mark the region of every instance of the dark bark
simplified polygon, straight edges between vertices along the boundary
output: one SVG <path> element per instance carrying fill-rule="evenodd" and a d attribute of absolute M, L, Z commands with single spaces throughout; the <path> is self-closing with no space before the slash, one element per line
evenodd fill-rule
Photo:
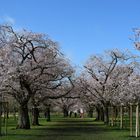
<path fill-rule="evenodd" d="M 108 106 L 105 106 L 104 109 L 104 122 L 105 124 L 109 124 L 109 115 Z"/>
<path fill-rule="evenodd" d="M 97 116 L 96 114 L 96 120 L 99 121 L 104 121 L 104 112 L 102 107 L 96 107 L 96 112 Z"/>
<path fill-rule="evenodd" d="M 64 117 L 68 117 L 68 111 L 66 107 L 63 108 L 63 113 Z"/>
<path fill-rule="evenodd" d="M 69 116 L 71 118 L 73 113 L 74 112 L 70 111 Z"/>
<path fill-rule="evenodd" d="M 115 117 L 117 118 L 119 112 L 117 107 L 115 107 Z"/>
<path fill-rule="evenodd" d="M 100 119 L 100 110 L 97 106 L 96 108 L 96 120 L 99 121 Z"/>
<path fill-rule="evenodd" d="M 32 108 L 32 117 L 33 115 L 32 121 L 32 125 L 39 125 L 39 118 L 38 120 L 39 116 L 39 109 L 37 107 L 33 107 L 35 108 Z"/>
<path fill-rule="evenodd" d="M 27 104 L 21 105 L 20 103 L 19 111 L 18 122 L 17 129 L 30 129 L 30 123 L 29 119 L 28 108 Z"/>
<path fill-rule="evenodd" d="M 104 121 L 104 112 L 102 107 L 100 110 L 100 115 L 101 113 L 100 118 L 101 119 L 99 120 Z"/>

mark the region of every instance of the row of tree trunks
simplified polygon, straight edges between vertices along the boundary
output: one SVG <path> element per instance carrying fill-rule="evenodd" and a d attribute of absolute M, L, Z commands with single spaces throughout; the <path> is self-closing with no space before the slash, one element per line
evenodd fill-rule
<path fill-rule="evenodd" d="M 96 112 L 97 116 L 96 114 L 96 120 L 99 121 L 104 121 L 104 112 L 102 107 L 96 107 Z"/>
<path fill-rule="evenodd" d="M 96 120 L 100 121 L 104 121 L 105 124 L 108 125 L 110 124 L 111 126 L 115 126 L 119 124 L 120 121 L 120 128 L 123 128 L 123 106 L 119 107 L 121 108 L 117 107 L 114 106 L 110 107 L 107 106 L 103 108 L 101 107 L 96 107 L 96 115 L 97 113 L 96 118 Z M 118 115 L 120 114 L 120 116 Z M 120 110 L 120 113 L 119 112 Z"/>
<path fill-rule="evenodd" d="M 109 125 L 112 126 L 119 126 L 121 130 L 124 126 L 124 108 L 121 104 L 121 106 L 112 106 L 108 108 L 109 112 L 108 110 L 109 114 Z"/>
<path fill-rule="evenodd" d="M 105 124 L 110 124 L 111 126 L 115 126 L 119 124 L 120 129 L 127 128 L 127 118 L 126 113 L 130 114 L 129 115 L 130 126 L 129 124 L 130 132 L 130 136 L 140 137 L 138 136 L 140 136 L 139 119 L 139 105 L 138 103 L 136 104 L 130 104 L 129 108 L 125 107 L 122 105 L 119 107 L 114 106 L 110 107 L 105 106 L 104 109 L 101 107 L 96 107 L 96 114 L 97 112 L 96 120 L 99 121 L 104 121 Z M 135 117 L 135 129 L 133 129 L 133 117 L 134 119 L 133 115 L 133 111 L 134 111 L 136 116 Z M 125 115 L 124 117 L 124 113 L 125 111 Z M 118 117 L 119 115 L 119 119 Z"/>
<path fill-rule="evenodd" d="M 109 125 L 112 126 L 119 126 L 120 122 L 120 118 L 119 113 L 120 108 L 116 106 L 113 106 L 109 107 Z"/>
<path fill-rule="evenodd" d="M 111 124 L 109 125 L 114 126 L 119 125 L 121 130 L 124 126 L 124 107 L 122 106 L 118 107 L 114 106 L 110 107 L 107 106 L 103 108 L 99 107 L 96 107 L 97 117 L 96 115 L 96 120 L 103 121 L 105 121 L 103 122 L 107 125 Z"/>
<path fill-rule="evenodd" d="M 139 122 L 140 124 L 139 119 L 139 104 L 137 103 L 135 104 L 130 104 L 129 108 L 127 108 L 121 105 L 119 111 L 120 109 L 120 114 L 119 112 L 120 116 L 119 121 L 120 125 L 120 129 L 124 129 L 122 128 L 127 127 L 127 115 L 124 119 L 124 112 L 129 114 L 129 120 L 130 126 L 129 124 L 130 132 L 130 136 L 132 136 L 139 137 L 140 135 Z M 111 114 L 111 126 L 114 126 L 114 123 L 117 121 L 115 121 L 118 114 L 118 109 L 117 112 L 113 109 L 117 108 L 115 107 L 116 108 L 112 107 L 110 108 Z M 135 112 L 135 123 L 134 122 L 133 119 L 134 119 L 133 112 Z M 133 125 L 134 127 L 134 124 L 135 124 L 135 129 L 134 129 Z"/>
<path fill-rule="evenodd" d="M 102 103 L 103 107 L 98 107 L 100 106 L 96 107 L 96 109 L 97 115 L 96 120 L 103 121 L 104 121 L 104 122 L 107 126 L 109 123 L 109 102 L 104 103 L 103 101 Z"/>
<path fill-rule="evenodd" d="M 19 108 L 18 122 L 17 129 L 30 129 L 30 122 L 28 109 L 28 105 L 26 104 L 24 105 L 20 105 Z M 32 125 L 40 125 L 39 122 L 39 110 L 37 106 L 35 106 L 33 107 L 31 113 L 32 111 Z M 51 120 L 50 115 L 50 106 L 49 104 L 46 108 L 45 112 L 45 116 L 47 119 L 47 121 L 50 121 Z"/>
<path fill-rule="evenodd" d="M 106 107 L 96 107 L 96 112 L 97 116 L 96 114 L 96 120 L 99 121 L 104 121 L 104 122 L 107 126 L 109 123 L 109 113 L 108 106 L 104 106 Z"/>

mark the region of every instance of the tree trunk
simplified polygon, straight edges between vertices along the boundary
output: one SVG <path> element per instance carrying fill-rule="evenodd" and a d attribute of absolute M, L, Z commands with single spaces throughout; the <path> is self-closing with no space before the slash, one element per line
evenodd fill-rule
<path fill-rule="evenodd" d="M 108 106 L 105 106 L 104 109 L 104 122 L 105 124 L 109 124 L 109 115 Z"/>
<path fill-rule="evenodd" d="M 28 108 L 27 104 L 23 105 L 20 105 L 19 109 L 18 122 L 17 129 L 30 129 L 30 123 L 29 119 Z"/>
<path fill-rule="evenodd" d="M 102 107 L 100 110 L 100 115 L 101 113 L 100 118 L 101 119 L 99 120 L 104 121 L 104 111 Z"/>
<path fill-rule="evenodd" d="M 130 109 L 129 113 L 130 117 L 129 116 L 130 120 L 130 136 L 133 136 L 133 106 L 134 105 L 130 104 Z"/>
<path fill-rule="evenodd" d="M 39 125 L 39 118 L 38 120 L 39 116 L 39 111 L 37 107 L 33 107 L 35 108 L 32 108 L 32 117 L 33 115 L 32 121 L 32 125 Z"/>
<path fill-rule="evenodd" d="M 111 109 L 111 126 L 114 126 L 114 107 L 113 106 L 109 109 Z"/>
<path fill-rule="evenodd" d="M 99 121 L 100 119 L 100 110 L 97 106 L 96 108 L 96 120 Z"/>
<path fill-rule="evenodd" d="M 114 125 L 117 126 L 118 118 L 118 110 L 117 106 L 114 106 L 114 118 L 115 116 L 114 120 L 114 122 L 115 120 Z"/>
<path fill-rule="evenodd" d="M 124 128 L 123 127 L 123 106 L 121 104 L 120 109 L 120 129 Z"/>
<path fill-rule="evenodd" d="M 136 137 L 139 137 L 139 104 L 137 102 L 136 107 Z"/>
<path fill-rule="evenodd" d="M 63 113 L 64 117 L 68 117 L 68 112 L 67 108 L 64 107 L 63 109 Z"/>

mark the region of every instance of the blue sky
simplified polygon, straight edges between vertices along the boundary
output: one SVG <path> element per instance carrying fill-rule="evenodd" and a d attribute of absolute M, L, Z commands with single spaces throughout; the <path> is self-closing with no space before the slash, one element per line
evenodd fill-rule
<path fill-rule="evenodd" d="M 0 0 L 0 23 L 9 22 L 13 24 L 17 28 L 25 28 L 31 30 L 35 32 L 40 32 L 48 34 L 53 40 L 58 41 L 62 51 L 66 54 L 67 57 L 71 59 L 72 63 L 76 64 L 81 66 L 87 59 L 90 55 L 103 53 L 103 51 L 114 48 L 118 48 L 123 50 L 128 49 L 135 53 L 137 53 L 132 43 L 129 38 L 133 36 L 132 28 L 140 27 L 140 0 Z"/>

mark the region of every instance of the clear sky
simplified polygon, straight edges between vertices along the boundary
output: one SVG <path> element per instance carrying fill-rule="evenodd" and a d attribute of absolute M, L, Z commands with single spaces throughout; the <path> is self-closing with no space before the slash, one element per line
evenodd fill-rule
<path fill-rule="evenodd" d="M 136 52 L 132 43 L 129 39 L 133 35 L 132 28 L 140 27 L 140 0 L 0 0 L 0 23 L 10 22 L 17 28 L 25 28 L 31 30 L 35 32 L 40 32 L 48 34 L 52 39 L 59 42 L 62 51 L 71 59 L 72 63 L 78 65 L 82 65 L 87 59 L 90 55 L 103 53 L 103 51 L 114 48 L 125 49 L 127 48 L 133 52 Z"/>

